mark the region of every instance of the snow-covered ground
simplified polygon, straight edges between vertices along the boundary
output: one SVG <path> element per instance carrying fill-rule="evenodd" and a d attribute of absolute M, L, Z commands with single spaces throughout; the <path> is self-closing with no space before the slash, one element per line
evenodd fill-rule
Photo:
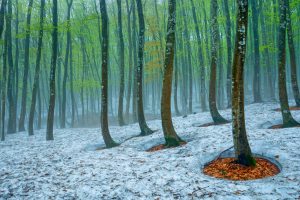
<path fill-rule="evenodd" d="M 296 128 L 280 130 L 267 130 L 265 126 L 280 121 L 282 114 L 271 110 L 279 106 L 275 104 L 255 104 L 246 107 L 247 124 L 248 134 L 253 152 L 262 154 L 278 160 L 282 166 L 282 172 L 277 176 L 261 180 L 238 182 L 214 179 L 203 174 L 202 169 L 204 164 L 211 160 L 221 152 L 232 146 L 231 124 L 202 128 L 197 128 L 192 125 L 205 123 L 210 121 L 209 113 L 190 115 L 186 118 L 179 117 L 174 119 L 174 124 L 179 135 L 188 142 L 186 146 L 149 153 L 144 150 L 164 142 L 160 121 L 149 122 L 150 127 L 159 131 L 149 137 L 139 137 L 128 139 L 139 134 L 138 124 L 122 127 L 111 127 L 111 135 L 123 145 L 113 149 L 95 150 L 100 147 L 104 146 L 100 129 L 73 129 L 55 130 L 55 142 L 45 142 L 45 130 L 38 131 L 34 137 L 29 137 L 24 133 L 8 136 L 6 142 L 0 144 L 0 199 L 154 199 L 273 199 L 300 199 L 300 129 Z M 300 110 L 292 113 L 299 121 L 300 117 Z M 230 110 L 222 112 L 226 118 L 230 118 Z"/>

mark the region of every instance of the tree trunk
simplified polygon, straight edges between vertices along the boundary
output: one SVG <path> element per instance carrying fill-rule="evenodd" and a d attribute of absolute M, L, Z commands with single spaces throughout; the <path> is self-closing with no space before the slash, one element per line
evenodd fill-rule
<path fill-rule="evenodd" d="M 64 66 L 63 87 L 62 85 L 62 89 L 63 95 L 62 102 L 62 109 L 61 114 L 62 112 L 61 123 L 61 128 L 65 128 L 66 126 L 66 100 L 67 102 L 66 95 L 67 97 L 66 87 L 68 75 L 69 56 L 70 50 L 71 32 L 70 28 L 71 24 L 70 25 L 71 10 L 73 2 L 73 0 L 67 0 L 68 11 L 67 12 L 67 43 Z"/>
<path fill-rule="evenodd" d="M 162 93 L 161 106 L 161 114 L 162 124 L 164 135 L 166 142 L 166 146 L 171 147 L 180 145 L 180 142 L 184 142 L 180 138 L 176 133 L 172 121 L 171 107 L 172 79 L 173 73 L 174 55 L 175 43 L 176 21 L 176 0 L 169 0 L 169 14 L 167 30 L 166 49 L 165 55 L 164 74 Z"/>
<path fill-rule="evenodd" d="M 287 0 L 287 23 L 288 41 L 290 55 L 291 73 L 291 77 L 293 93 L 297 108 L 298 107 L 300 107 L 300 94 L 298 85 L 297 70 L 297 65 L 295 49 L 294 43 L 294 39 L 292 26 L 291 15 L 290 9 L 289 0 Z"/>
<path fill-rule="evenodd" d="M 102 135 L 107 148 L 111 148 L 117 146 L 117 144 L 112 138 L 109 132 L 108 121 L 108 67 L 109 59 L 108 61 L 109 51 L 109 33 L 108 18 L 106 6 L 106 1 L 104 0 L 100 0 L 100 8 L 102 23 L 102 83 L 101 92 L 102 96 L 101 101 L 101 123 Z"/>
<path fill-rule="evenodd" d="M 124 73 L 125 69 L 124 56 L 125 58 L 124 49 L 124 41 L 122 25 L 122 9 L 121 0 L 117 0 L 118 12 L 118 31 L 119 37 L 120 53 L 119 51 L 120 58 L 119 56 L 120 62 L 120 81 L 119 94 L 118 113 L 118 118 L 119 124 L 120 126 L 124 126 L 125 124 L 123 116 L 123 102 L 124 98 L 125 82 L 125 75 Z"/>
<path fill-rule="evenodd" d="M 258 17 L 259 13 L 257 11 L 257 1 L 255 0 L 250 0 L 251 4 L 252 12 L 252 25 L 254 41 L 254 68 L 253 87 L 253 91 L 254 101 L 255 103 L 262 102 L 261 92 L 260 89 L 261 91 L 260 69 L 260 63 L 259 44 L 258 25 Z"/>
<path fill-rule="evenodd" d="M 19 121 L 19 132 L 25 131 L 25 127 L 24 125 L 26 113 L 26 109 L 27 93 L 28 78 L 29 68 L 30 63 L 29 63 L 30 43 L 30 31 L 31 17 L 31 13 L 33 2 L 33 0 L 29 0 L 27 16 L 26 27 L 26 32 L 25 47 L 25 51 L 24 56 L 25 54 L 24 63 L 23 81 L 22 96 L 21 109 Z"/>
<path fill-rule="evenodd" d="M 8 134 L 12 133 L 16 133 L 16 114 L 15 99 L 13 94 L 14 92 L 14 78 L 15 76 L 13 62 L 12 43 L 11 23 L 12 17 L 12 1 L 8 1 L 8 13 L 6 16 L 6 20 L 7 48 L 7 59 L 9 67 L 8 81 L 7 84 L 7 95 L 9 107 L 8 112 L 9 116 L 8 117 L 8 123 L 7 132 Z"/>
<path fill-rule="evenodd" d="M 141 0 L 136 0 L 136 3 L 139 21 L 139 26 L 140 30 L 139 31 L 139 37 L 138 42 L 139 40 L 138 57 L 137 78 L 137 108 L 138 120 L 141 131 L 141 135 L 143 136 L 151 134 L 153 132 L 148 126 L 145 119 L 143 104 L 143 72 L 144 68 L 143 64 L 144 60 L 144 53 L 145 33 L 145 25 L 144 20 L 143 9 Z"/>
<path fill-rule="evenodd" d="M 231 21 L 230 14 L 228 6 L 228 0 L 224 0 L 223 2 L 224 4 L 224 8 L 226 19 L 226 26 L 225 31 L 226 35 L 227 51 L 227 79 L 226 83 L 227 97 L 227 107 L 230 108 L 231 106 L 231 99 L 232 93 L 231 95 L 232 81 L 232 71 L 231 67 L 232 63 L 232 52 L 231 33 Z"/>
<path fill-rule="evenodd" d="M 132 112 L 133 118 L 133 122 L 137 122 L 138 121 L 137 110 L 137 72 L 138 65 L 137 60 L 138 60 L 137 55 L 137 40 L 136 36 L 137 32 L 136 23 L 136 7 L 134 1 L 136 0 L 132 0 L 132 10 L 133 14 L 132 29 L 133 30 L 132 33 L 133 51 L 134 70 L 133 81 L 133 92 L 132 107 L 133 111 Z"/>
<path fill-rule="evenodd" d="M 127 16 L 127 22 L 128 40 L 128 54 L 129 52 L 128 62 L 129 66 L 127 67 L 129 68 L 128 73 L 128 85 L 126 99 L 126 110 L 125 115 L 127 118 L 127 119 L 129 118 L 130 102 L 132 90 L 132 81 L 133 73 L 132 52 L 132 39 L 131 22 L 132 5 L 132 1 L 130 8 L 129 5 L 128 0 L 126 0 Z"/>
<path fill-rule="evenodd" d="M 201 38 L 200 30 L 199 28 L 198 21 L 196 13 L 195 5 L 194 4 L 194 0 L 190 0 L 192 7 L 193 20 L 194 20 L 196 34 L 197 40 L 197 44 L 198 56 L 200 67 L 199 65 L 200 71 L 200 97 L 201 107 L 203 111 L 205 111 L 207 110 L 206 99 L 205 90 L 206 86 L 205 79 L 205 70 L 203 54 Z"/>
<path fill-rule="evenodd" d="M 233 85 L 232 90 L 232 101 L 233 133 L 233 137 L 235 153 L 236 158 L 238 163 L 243 165 L 250 166 L 256 166 L 255 160 L 252 155 L 251 149 L 247 137 L 245 124 L 244 103 L 244 67 L 246 52 L 246 44 L 248 24 L 248 0 L 237 0 L 238 8 L 237 27 L 234 57 L 232 71 L 232 81 Z"/>
<path fill-rule="evenodd" d="M 55 97 L 56 93 L 55 89 L 55 75 L 57 63 L 58 47 L 58 11 L 57 0 L 53 0 L 53 5 L 52 12 L 53 20 L 52 24 L 53 28 L 52 35 L 52 56 L 51 60 L 50 79 L 50 92 L 49 105 L 48 112 L 47 125 L 46 140 L 54 140 L 53 133 L 54 118 L 55 102 Z"/>
<path fill-rule="evenodd" d="M 4 43 L 3 64 L 2 72 L 1 87 L 1 141 L 5 141 L 5 120 L 6 102 L 6 88 L 7 70 L 6 62 L 7 52 L 7 41 L 5 38 Z M 4 28 L 4 22 L 6 6 L 6 0 L 2 0 L 1 4 L 0 15 L 0 39 L 2 39 L 2 35 Z"/>
<path fill-rule="evenodd" d="M 37 93 L 39 89 L 39 84 L 40 70 L 41 54 L 43 42 L 43 36 L 44 32 L 43 29 L 44 19 L 45 13 L 44 15 L 45 5 L 45 0 L 41 0 L 40 21 L 40 27 L 38 41 L 37 57 L 35 71 L 34 81 L 32 95 L 31 105 L 29 117 L 28 131 L 29 135 L 33 135 L 34 133 L 33 125 L 34 119 L 35 110 L 36 104 Z"/>
<path fill-rule="evenodd" d="M 279 86 L 278 84 L 279 92 L 279 96 L 283 121 L 283 128 L 298 126 L 298 122 L 296 122 L 292 116 L 289 108 L 287 91 L 286 86 L 286 33 L 287 17 L 286 19 L 287 13 L 287 1 L 289 0 L 279 0 L 280 20 L 279 33 L 279 37 L 278 46 L 279 52 L 278 59 L 279 57 L 278 64 L 279 64 L 278 68 L 279 82 L 278 80 Z"/>
<path fill-rule="evenodd" d="M 217 0 L 211 0 L 211 25 L 212 29 L 211 33 L 212 37 L 211 61 L 210 85 L 209 88 L 209 106 L 211 115 L 213 120 L 215 124 L 220 124 L 227 123 L 228 121 L 222 117 L 218 111 L 216 101 L 216 83 L 217 67 L 217 63 L 218 55 L 217 57 L 219 46 L 219 42 L 220 44 L 219 37 L 218 25 L 217 16 L 218 4 Z"/>

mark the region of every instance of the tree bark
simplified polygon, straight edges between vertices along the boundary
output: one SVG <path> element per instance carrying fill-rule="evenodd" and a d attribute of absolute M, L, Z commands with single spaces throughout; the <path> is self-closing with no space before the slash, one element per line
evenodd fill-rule
<path fill-rule="evenodd" d="M 136 0 L 136 3 L 139 21 L 139 37 L 138 42 L 139 40 L 138 51 L 138 57 L 137 78 L 137 108 L 138 120 L 141 131 L 141 135 L 143 136 L 148 135 L 153 133 L 153 132 L 148 126 L 145 119 L 143 104 L 143 72 L 144 68 L 143 64 L 144 60 L 144 53 L 145 33 L 145 24 L 144 20 L 143 9 L 141 0 Z"/>
<path fill-rule="evenodd" d="M 176 21 L 176 0 L 169 0 L 169 15 L 167 29 L 166 49 L 165 56 L 164 73 L 162 93 L 161 106 L 161 113 L 162 125 L 165 139 L 166 143 L 166 146 L 170 147 L 175 146 L 179 146 L 181 141 L 183 142 L 177 134 L 173 126 L 172 120 L 171 107 L 172 80 L 173 73 L 174 55 L 175 43 Z"/>
<path fill-rule="evenodd" d="M 29 68 L 30 63 L 29 63 L 30 43 L 30 35 L 31 29 L 30 31 L 31 18 L 31 14 L 33 2 L 33 0 L 29 0 L 27 16 L 26 25 L 26 34 L 25 45 L 24 62 L 23 81 L 22 96 L 21 109 L 19 121 L 19 132 L 25 131 L 25 125 L 24 127 L 26 113 L 26 109 L 27 93 L 28 78 Z"/>
<path fill-rule="evenodd" d="M 125 65 L 124 56 L 125 58 L 124 51 L 124 39 L 122 25 L 122 9 L 121 0 L 117 0 L 118 12 L 118 28 L 120 51 L 119 53 L 120 57 L 119 56 L 120 62 L 120 79 L 119 94 L 118 113 L 118 118 L 119 124 L 120 126 L 124 126 L 125 124 L 123 116 L 123 105 L 125 86 Z"/>
<path fill-rule="evenodd" d="M 228 121 L 222 117 L 218 111 L 216 101 L 216 81 L 217 67 L 217 63 L 218 55 L 217 57 L 219 46 L 219 42 L 220 44 L 219 37 L 218 24 L 217 17 L 217 13 L 218 7 L 217 0 L 211 0 L 211 24 L 212 32 L 211 30 L 212 39 L 211 60 L 211 71 L 210 76 L 209 97 L 209 106 L 211 115 L 213 120 L 215 124 L 220 124 L 227 123 Z"/>
<path fill-rule="evenodd" d="M 290 9 L 289 0 L 287 0 L 287 24 L 288 42 L 290 55 L 291 71 L 290 69 L 291 74 L 291 78 L 292 84 L 293 93 L 297 108 L 298 107 L 300 107 L 300 94 L 298 85 L 297 70 L 297 66 L 296 55 L 295 51 L 294 38 L 292 26 L 291 15 Z"/>
<path fill-rule="evenodd" d="M 279 12 L 280 16 L 279 33 L 278 50 L 279 48 L 278 61 L 278 72 L 279 78 L 278 76 L 279 82 L 278 80 L 279 95 L 281 110 L 282 115 L 283 119 L 283 127 L 285 128 L 292 127 L 300 125 L 299 124 L 292 116 L 289 108 L 287 91 L 286 86 L 286 36 L 287 14 L 287 1 L 289 0 L 279 0 Z"/>
<path fill-rule="evenodd" d="M 101 101 L 101 123 L 102 135 L 107 148 L 111 148 L 117 146 L 117 144 L 112 138 L 109 132 L 108 121 L 108 72 L 109 40 L 109 33 L 108 18 L 106 6 L 106 1 L 104 0 L 100 0 L 100 9 L 102 24 L 102 83 L 101 92 L 102 96 Z"/>
<path fill-rule="evenodd" d="M 254 41 L 254 69 L 253 86 L 253 90 L 254 102 L 257 103 L 262 102 L 261 91 L 260 92 L 261 88 L 260 71 L 260 63 L 259 44 L 258 24 L 258 17 L 259 13 L 257 11 L 257 1 L 255 0 L 250 0 L 251 4 L 252 12 L 252 25 Z"/>
<path fill-rule="evenodd" d="M 47 126 L 46 139 L 47 141 L 52 140 L 54 140 L 53 133 L 54 118 L 55 102 L 55 97 L 56 93 L 55 89 L 55 75 L 57 63 L 58 47 L 58 11 L 57 0 L 53 0 L 52 16 L 53 18 L 52 27 L 53 25 L 52 38 L 52 56 L 51 60 L 50 79 L 50 91 L 49 106 L 48 111 Z"/>
<path fill-rule="evenodd" d="M 33 126 L 34 118 L 36 103 L 37 94 L 39 89 L 39 82 L 40 72 L 41 54 L 43 42 L 43 38 L 44 30 L 43 32 L 44 24 L 44 19 L 45 13 L 44 15 L 45 7 L 45 0 L 41 0 L 40 21 L 40 27 L 38 39 L 38 44 L 37 57 L 35 71 L 33 87 L 32 94 L 31 104 L 29 118 L 28 126 L 28 130 L 29 136 L 33 135 L 34 134 L 34 130 Z"/>
<path fill-rule="evenodd" d="M 237 0 L 238 8 L 237 23 L 237 27 L 234 58 L 232 70 L 232 81 L 233 85 L 232 90 L 232 99 L 233 135 L 235 154 L 238 163 L 243 165 L 250 166 L 256 166 L 255 160 L 252 155 L 251 149 L 247 137 L 245 124 L 244 103 L 244 67 L 246 52 L 246 44 L 248 24 L 248 0 Z"/>
<path fill-rule="evenodd" d="M 232 68 L 231 70 L 232 62 L 232 52 L 231 29 L 231 21 L 229 9 L 228 4 L 228 0 L 224 0 L 223 2 L 224 4 L 224 8 L 226 19 L 226 26 L 225 31 L 226 35 L 227 51 L 227 79 L 226 83 L 227 97 L 227 107 L 230 108 L 231 106 L 231 99 L 232 93 L 231 95 L 232 81 Z"/>
<path fill-rule="evenodd" d="M 15 99 L 13 94 L 14 92 L 14 79 L 15 75 L 13 62 L 12 43 L 11 23 L 12 17 L 12 1 L 8 1 L 8 12 L 6 16 L 6 30 L 7 38 L 6 36 L 7 42 L 7 59 L 9 67 L 7 87 L 7 95 L 9 107 L 8 112 L 9 116 L 8 117 L 8 123 L 7 132 L 8 134 L 15 133 L 16 133 L 16 114 Z"/>
<path fill-rule="evenodd" d="M 65 128 L 66 126 L 66 102 L 67 100 L 66 95 L 67 97 L 66 87 L 68 75 L 69 56 L 70 50 L 71 36 L 71 32 L 70 28 L 71 24 L 70 25 L 71 10 L 73 2 L 73 0 L 67 0 L 67 5 L 68 9 L 67 14 L 67 43 L 64 66 L 64 71 L 63 82 L 62 91 L 63 95 L 62 96 L 62 100 L 61 123 L 61 128 Z"/>

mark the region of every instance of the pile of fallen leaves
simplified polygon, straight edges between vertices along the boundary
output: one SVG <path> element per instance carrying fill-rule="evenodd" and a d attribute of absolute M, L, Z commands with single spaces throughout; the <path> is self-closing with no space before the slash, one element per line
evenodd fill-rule
<path fill-rule="evenodd" d="M 256 160 L 256 166 L 254 167 L 249 167 L 239 164 L 237 164 L 235 158 L 220 158 L 213 161 L 204 168 L 204 174 L 217 178 L 227 179 L 232 180 L 238 181 L 249 180 L 260 179 L 276 175 L 280 173 L 280 169 L 274 164 L 267 160 L 262 158 L 255 158 Z"/>
<path fill-rule="evenodd" d="M 169 147 L 164 144 L 160 144 L 160 145 L 155 146 L 147 150 L 147 152 L 154 152 L 170 148 L 177 148 L 175 147 Z M 187 144 L 186 142 L 182 142 L 181 141 L 180 146 L 183 146 Z"/>

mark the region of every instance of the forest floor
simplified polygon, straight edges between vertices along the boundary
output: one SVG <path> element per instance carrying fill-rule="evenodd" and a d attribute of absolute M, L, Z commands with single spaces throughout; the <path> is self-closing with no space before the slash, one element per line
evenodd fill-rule
<path fill-rule="evenodd" d="M 158 131 L 151 136 L 128 139 L 139 134 L 139 129 L 137 124 L 120 127 L 111 127 L 111 133 L 114 139 L 122 144 L 117 148 L 101 150 L 95 150 L 104 147 L 100 129 L 73 129 L 55 130 L 55 140 L 51 142 L 45 142 L 45 130 L 38 131 L 34 137 L 28 137 L 26 132 L 8 136 L 6 142 L 0 143 L 0 199 L 155 199 L 277 199 L 300 199 L 300 128 L 271 130 L 266 128 L 281 121 L 281 113 L 273 110 L 280 105 L 271 103 L 264 104 L 253 104 L 246 107 L 247 126 L 248 134 L 253 152 L 265 155 L 277 160 L 282 166 L 282 171 L 279 175 L 261 180 L 249 181 L 229 181 L 212 178 L 203 174 L 202 169 L 205 164 L 215 158 L 218 154 L 232 146 L 232 137 L 231 124 L 201 128 L 194 126 L 206 123 L 211 121 L 209 113 L 202 113 L 190 115 L 186 118 L 178 117 L 174 118 L 175 127 L 179 135 L 189 143 L 181 147 L 154 152 L 145 152 L 150 148 L 164 142 L 162 130 L 159 120 L 148 122 L 151 128 Z M 231 116 L 231 110 L 221 112 L 227 119 Z M 300 111 L 292 111 L 295 118 L 300 120 Z"/>

